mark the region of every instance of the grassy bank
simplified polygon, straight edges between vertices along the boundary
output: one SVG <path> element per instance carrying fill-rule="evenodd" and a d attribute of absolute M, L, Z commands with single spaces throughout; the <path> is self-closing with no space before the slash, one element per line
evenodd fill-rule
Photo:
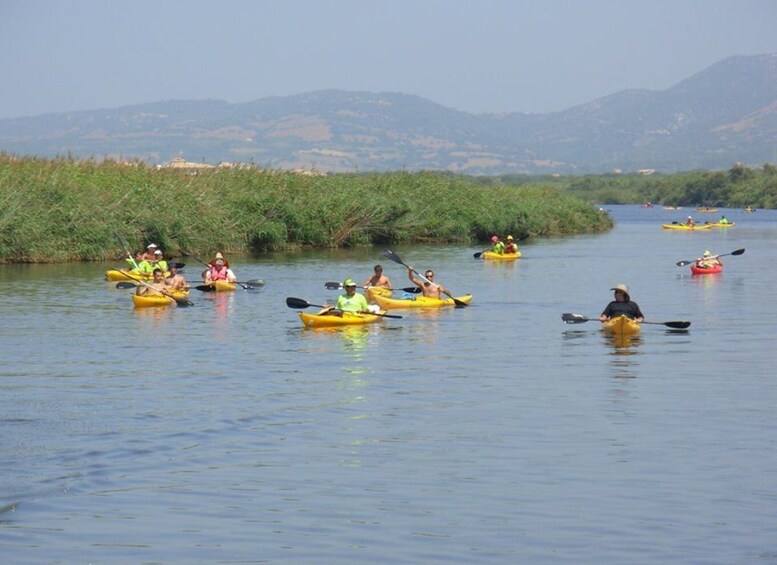
<path fill-rule="evenodd" d="M 488 187 L 467 178 L 425 173 L 350 174 L 323 176 L 309 176 L 273 171 L 217 169 L 197 173 L 107 162 L 0 157 L 0 262 L 53 262 L 115 259 L 119 249 L 113 232 L 117 232 L 136 250 L 153 241 L 174 256 L 183 252 L 205 254 L 215 250 L 258 253 L 304 246 L 331 247 L 435 241 L 469 243 L 486 241 L 493 233 L 523 237 L 602 231 L 612 227 L 609 218 L 579 200 L 546 186 L 510 187 L 499 183 Z"/>

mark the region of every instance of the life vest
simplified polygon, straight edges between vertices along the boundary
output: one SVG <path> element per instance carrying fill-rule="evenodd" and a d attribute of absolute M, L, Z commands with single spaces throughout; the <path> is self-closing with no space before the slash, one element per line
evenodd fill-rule
<path fill-rule="evenodd" d="M 225 265 L 221 270 L 217 270 L 216 267 L 211 267 L 209 274 L 209 279 L 213 281 L 224 280 L 224 281 L 228 280 L 228 269 Z"/>

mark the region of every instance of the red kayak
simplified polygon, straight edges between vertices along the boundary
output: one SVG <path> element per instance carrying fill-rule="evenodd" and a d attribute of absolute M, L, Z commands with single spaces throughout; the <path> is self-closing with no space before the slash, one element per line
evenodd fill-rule
<path fill-rule="evenodd" d="M 723 267 L 722 265 L 718 265 L 708 268 L 700 267 L 694 264 L 693 263 L 690 267 L 693 275 L 716 274 L 722 272 Z"/>

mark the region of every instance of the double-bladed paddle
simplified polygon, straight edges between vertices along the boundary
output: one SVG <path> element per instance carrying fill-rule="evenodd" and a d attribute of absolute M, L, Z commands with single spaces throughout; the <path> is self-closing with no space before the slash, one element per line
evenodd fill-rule
<path fill-rule="evenodd" d="M 339 290 L 344 288 L 340 282 L 325 282 L 325 287 L 330 290 Z M 408 293 L 421 293 L 421 289 L 417 287 L 406 287 L 392 290 L 398 290 Z M 365 289 L 370 288 L 383 288 L 381 287 L 366 287 L 363 286 L 359 288 Z M 386 289 L 391 290 L 393 289 Z"/>
<path fill-rule="evenodd" d="M 305 300 L 300 298 L 291 297 L 287 297 L 286 301 L 287 307 L 298 309 L 304 309 L 309 307 L 332 308 L 329 306 L 312 304 Z M 363 311 L 358 313 L 378 316 L 395 319 L 402 319 L 404 316 L 396 315 L 382 314 L 369 311 Z"/>
<path fill-rule="evenodd" d="M 409 269 L 427 283 L 432 284 L 431 281 L 419 273 L 415 269 L 411 269 L 407 264 L 405 264 L 402 260 L 397 254 L 392 251 L 387 249 L 384 254 L 387 258 Z M 451 295 L 448 291 L 443 291 L 443 293 L 450 297 L 453 301 L 456 307 L 458 308 L 467 306 L 467 304 Z"/>
<path fill-rule="evenodd" d="M 132 264 L 134 268 L 139 270 L 139 267 L 136 261 L 130 252 L 129 249 L 124 241 L 118 233 L 119 232 L 113 232 L 113 233 L 119 244 L 123 249 L 127 255 L 128 258 Z"/>
<path fill-rule="evenodd" d="M 698 261 L 709 260 L 724 256 L 729 256 L 740 255 L 744 254 L 745 250 L 743 247 L 742 249 L 738 249 L 732 252 L 723 254 L 715 255 L 708 257 L 699 258 L 695 260 L 686 260 L 679 261 L 675 264 L 680 267 L 689 265 L 698 262 Z"/>
<path fill-rule="evenodd" d="M 263 280 L 259 279 L 251 279 L 253 280 L 244 281 L 240 282 L 236 281 L 234 283 L 239 285 L 246 290 L 255 290 L 257 286 L 262 286 L 265 284 Z M 193 287 L 197 290 L 204 292 L 214 292 L 217 290 L 215 284 L 206 284 L 200 285 Z"/>
<path fill-rule="evenodd" d="M 561 318 L 565 323 L 572 324 L 582 323 L 590 321 L 601 321 L 597 318 L 589 318 L 583 315 L 570 313 L 562 313 Z M 643 321 L 642 324 L 663 325 L 675 329 L 686 329 L 691 326 L 691 321 L 679 321 L 657 322 L 651 322 Z"/>

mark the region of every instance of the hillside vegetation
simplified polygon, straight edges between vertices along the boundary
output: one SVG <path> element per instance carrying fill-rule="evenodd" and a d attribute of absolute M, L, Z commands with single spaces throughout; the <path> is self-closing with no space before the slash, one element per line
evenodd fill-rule
<path fill-rule="evenodd" d="M 602 231 L 613 226 L 608 216 L 554 186 L 525 184 L 519 187 L 492 182 L 487 186 L 469 177 L 429 173 L 383 173 L 316 176 L 252 169 L 221 169 L 193 172 L 149 167 L 140 162 L 130 164 L 62 159 L 16 158 L 0 155 L 0 262 L 53 262 L 115 259 L 120 249 L 114 234 L 118 233 L 136 250 L 153 241 L 171 255 L 186 253 L 203 254 L 215 250 L 258 253 L 306 246 L 329 247 L 422 242 L 485 242 L 493 233 L 512 234 L 515 238 Z"/>

